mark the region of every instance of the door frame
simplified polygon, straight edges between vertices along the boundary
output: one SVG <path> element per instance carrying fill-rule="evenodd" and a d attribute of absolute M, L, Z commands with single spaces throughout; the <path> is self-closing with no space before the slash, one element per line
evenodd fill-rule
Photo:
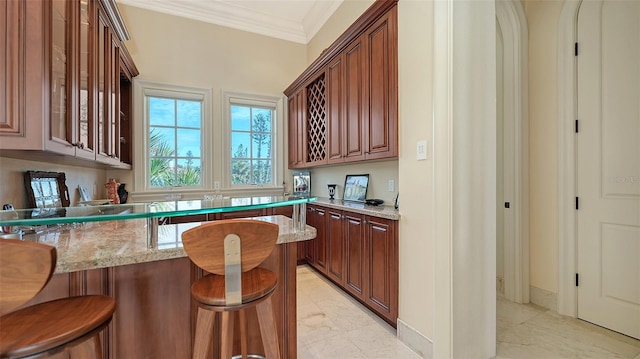
<path fill-rule="evenodd" d="M 506 299 L 519 303 L 528 303 L 530 298 L 529 241 L 529 131 L 528 108 L 528 31 L 526 18 L 523 7 L 519 1 L 496 1 L 496 15 L 502 34 L 504 48 L 503 53 L 504 59 L 503 66 L 504 120 L 512 119 L 515 137 L 514 196 L 511 201 L 514 205 L 512 210 L 516 212 L 514 216 L 514 238 L 505 237 L 504 248 L 504 295 Z"/>
<path fill-rule="evenodd" d="M 575 203 L 577 174 L 576 173 L 576 149 L 575 120 L 577 115 L 576 60 L 574 44 L 577 40 L 577 15 L 582 1 L 569 0 L 564 2 L 560 17 L 558 29 L 558 140 L 558 187 L 559 192 L 558 201 L 558 238 L 559 248 L 558 295 L 557 310 L 559 314 L 577 317 L 577 288 L 575 284 L 575 274 L 577 270 L 577 240 Z"/>

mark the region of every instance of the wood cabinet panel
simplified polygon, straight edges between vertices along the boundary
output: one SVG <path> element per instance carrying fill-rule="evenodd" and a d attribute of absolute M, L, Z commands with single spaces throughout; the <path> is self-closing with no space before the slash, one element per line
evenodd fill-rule
<path fill-rule="evenodd" d="M 303 89 L 300 89 L 288 99 L 288 114 L 289 118 L 288 123 L 288 142 L 289 168 L 299 168 L 304 166 L 304 147 L 305 149 L 304 142 L 305 125 L 304 110 L 305 106 L 304 101 L 304 93 Z"/>
<path fill-rule="evenodd" d="M 306 241 L 305 256 L 306 261 L 315 268 L 323 273 L 327 273 L 327 235 L 328 229 L 327 225 L 328 221 L 328 214 L 325 208 L 313 205 L 307 205 L 307 224 L 317 229 L 316 236 L 313 240 Z"/>
<path fill-rule="evenodd" d="M 373 159 L 393 157 L 397 156 L 397 12 L 397 8 L 393 7 L 384 17 L 379 20 L 365 33 L 366 39 L 366 69 L 365 84 L 368 109 L 365 113 L 366 119 L 364 136 L 367 159 Z"/>
<path fill-rule="evenodd" d="M 191 300 L 190 287 L 191 263 L 188 258 L 175 259 L 124 266 L 114 267 L 114 281 L 116 285 L 113 296 L 116 300 L 117 308 L 112 324 L 115 330 L 115 336 L 112 346 L 114 357 L 123 358 L 151 358 L 170 357 L 174 358 L 189 357 L 191 350 L 191 334 L 189 329 L 191 325 Z"/>
<path fill-rule="evenodd" d="M 364 51 L 363 35 L 353 42 L 346 50 L 344 54 L 345 58 L 345 90 L 346 96 L 345 101 L 344 140 L 343 161 L 357 161 L 365 159 L 364 153 L 363 140 L 364 131 L 363 122 L 365 118 L 365 112 L 367 108 L 367 99 L 365 95 L 365 85 L 364 78 L 366 66 L 363 66 L 365 60 L 364 55 Z"/>
<path fill-rule="evenodd" d="M 327 157 L 328 163 L 343 162 L 344 142 L 343 136 L 344 130 L 343 124 L 344 118 L 344 101 L 345 97 L 344 90 L 344 65 L 343 56 L 338 56 L 335 60 L 329 63 L 326 70 L 327 76 L 326 87 L 327 95 L 327 130 L 328 134 L 327 147 Z"/>
<path fill-rule="evenodd" d="M 327 264 L 327 243 L 326 245 L 327 237 L 327 213 L 325 209 L 319 207 L 315 207 L 314 216 L 315 217 L 313 222 L 315 229 L 322 228 L 321 233 L 317 233 L 317 237 L 313 240 L 315 243 L 315 261 L 316 267 L 320 269 L 322 272 L 326 272 Z"/>
<path fill-rule="evenodd" d="M 367 285 L 365 289 L 366 303 L 379 313 L 385 316 L 387 320 L 391 320 L 395 323 L 397 316 L 398 274 L 397 255 L 397 243 L 395 230 L 396 224 L 392 221 L 376 218 L 368 217 L 365 229 L 365 241 L 366 255 L 365 262 L 367 267 L 365 272 L 367 276 L 366 281 Z"/>
<path fill-rule="evenodd" d="M 344 284 L 344 278 L 345 256 L 343 228 L 343 218 L 342 211 L 330 209 L 327 216 L 327 229 L 326 238 L 328 258 L 327 261 L 327 275 L 339 284 Z"/>
<path fill-rule="evenodd" d="M 0 120 L 0 133 L 4 135 L 22 135 L 24 130 L 24 98 L 20 95 L 24 89 L 25 65 L 25 49 L 26 45 L 24 28 L 26 12 L 26 1 L 3 1 L 0 5 L 0 29 L 4 35 L 0 37 L 0 70 L 2 68 L 0 84 L 0 106 L 3 110 Z"/>
<path fill-rule="evenodd" d="M 365 280 L 365 263 L 364 230 L 363 215 L 346 212 L 345 216 L 344 241 L 346 246 L 345 253 L 346 260 L 345 263 L 346 267 L 345 274 L 345 288 L 359 299 L 364 299 L 363 291 Z"/>

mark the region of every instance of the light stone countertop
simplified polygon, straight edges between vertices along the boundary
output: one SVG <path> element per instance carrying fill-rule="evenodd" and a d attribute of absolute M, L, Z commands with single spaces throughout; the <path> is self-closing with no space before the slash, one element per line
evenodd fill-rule
<path fill-rule="evenodd" d="M 148 245 L 147 228 L 147 221 L 143 219 L 131 219 L 133 220 L 90 222 L 58 226 L 39 233 L 25 235 L 24 239 L 54 246 L 57 248 L 57 263 L 55 273 L 63 273 L 163 260 L 185 257 L 187 256 L 182 246 L 181 233 L 200 224 L 199 222 L 158 226 L 158 245 L 152 248 Z M 307 225 L 305 231 L 296 231 L 290 218 L 278 215 L 250 218 L 274 223 L 279 225 L 279 233 L 278 244 L 308 240 L 316 237 L 316 229 Z"/>
<path fill-rule="evenodd" d="M 318 197 L 317 201 L 308 203 L 311 205 L 317 205 L 319 206 L 349 211 L 366 215 L 393 220 L 399 220 L 401 217 L 399 211 L 392 206 L 380 205 L 382 206 L 373 206 L 355 202 L 344 202 L 340 199 L 331 200 L 327 198 Z"/>

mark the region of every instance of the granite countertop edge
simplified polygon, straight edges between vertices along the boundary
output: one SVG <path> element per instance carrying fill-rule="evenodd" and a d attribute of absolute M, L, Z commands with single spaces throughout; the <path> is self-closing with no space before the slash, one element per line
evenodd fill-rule
<path fill-rule="evenodd" d="M 358 213 L 375 217 L 393 220 L 400 220 L 401 216 L 400 212 L 392 206 L 377 206 L 367 205 L 363 203 L 352 202 L 344 202 L 340 199 L 331 200 L 327 198 L 318 197 L 316 201 L 308 203 L 311 205 L 316 205 L 324 207 L 338 209 Z"/>

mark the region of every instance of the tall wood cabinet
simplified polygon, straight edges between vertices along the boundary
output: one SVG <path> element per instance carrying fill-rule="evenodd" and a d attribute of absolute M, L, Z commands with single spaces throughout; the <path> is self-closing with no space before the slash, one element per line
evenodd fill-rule
<path fill-rule="evenodd" d="M 128 38 L 114 0 L 44 0 L 38 1 L 19 0 L 3 2 L 0 6 L 0 25 L 4 32 L 2 53 L 4 118 L 0 123 L 0 155 L 26 158 L 33 155 L 52 154 L 119 167 L 131 168 L 131 149 L 125 148 L 131 144 L 130 126 L 121 124 L 123 117 L 131 118 L 131 79 L 139 74 L 122 42 Z"/>
<path fill-rule="evenodd" d="M 299 168 L 346 162 L 397 157 L 397 12 L 396 1 L 378 0 L 283 92 L 289 98 L 289 144 L 290 168 Z M 293 113 L 293 108 L 304 117 L 302 122 Z"/>

